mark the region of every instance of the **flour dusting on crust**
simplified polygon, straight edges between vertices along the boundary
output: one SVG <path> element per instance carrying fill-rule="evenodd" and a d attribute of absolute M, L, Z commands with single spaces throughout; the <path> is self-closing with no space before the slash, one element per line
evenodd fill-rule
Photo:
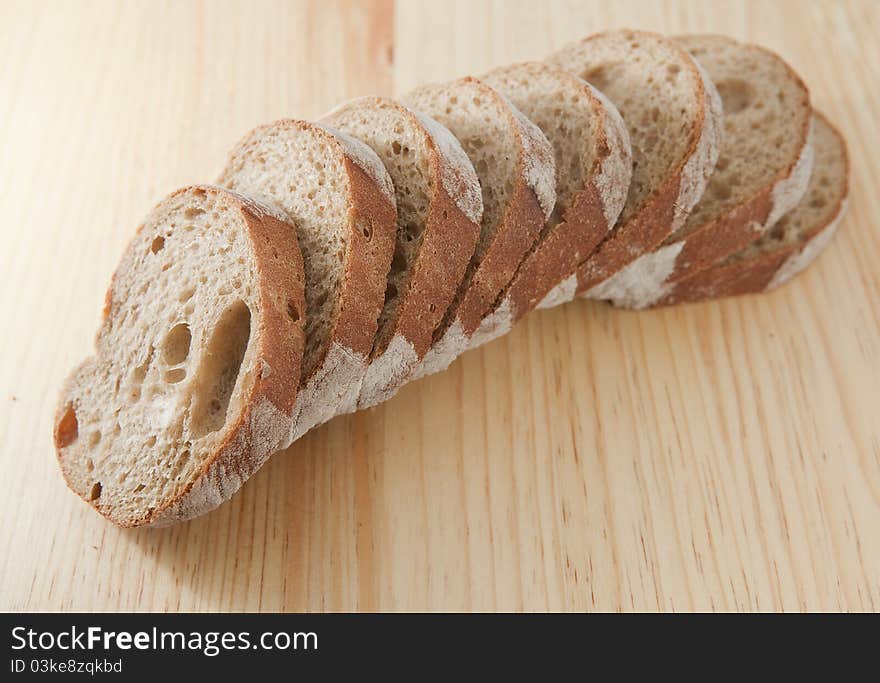
<path fill-rule="evenodd" d="M 287 224 L 292 224 L 291 218 L 279 207 L 263 198 L 259 199 L 238 192 L 233 190 L 216 185 L 203 185 L 204 188 L 225 192 L 234 197 L 246 208 L 259 219 L 267 215 Z"/>
<path fill-rule="evenodd" d="M 369 146 L 341 131 L 323 124 L 315 123 L 314 125 L 337 138 L 345 154 L 368 175 L 372 178 L 389 201 L 395 204 L 395 195 L 392 180 L 380 158 Z"/>
<path fill-rule="evenodd" d="M 848 200 L 844 200 L 835 216 L 828 225 L 806 242 L 802 248 L 787 259 L 776 272 L 766 288 L 768 290 L 774 289 L 785 283 L 804 269 L 821 253 L 830 242 L 833 237 L 846 210 Z"/>
<path fill-rule="evenodd" d="M 674 205 L 672 233 L 678 231 L 685 223 L 692 209 L 702 197 L 719 157 L 721 145 L 723 110 L 721 98 L 714 84 L 700 65 L 694 59 L 706 96 L 706 104 L 703 125 L 696 149 L 686 163 L 682 171 L 678 197 Z"/>
<path fill-rule="evenodd" d="M 413 371 L 419 361 L 418 356 L 413 345 L 402 334 L 396 334 L 382 354 L 372 360 L 366 371 L 360 388 L 360 392 L 357 408 L 362 409 L 372 407 L 393 397 Z"/>
<path fill-rule="evenodd" d="M 516 107 L 510 100 L 500 93 L 497 93 L 509 108 L 517 125 L 517 133 L 523 148 L 524 179 L 535 194 L 546 221 L 550 218 L 556 203 L 556 178 L 555 157 L 552 145 L 541 130 Z"/>
<path fill-rule="evenodd" d="M 462 323 L 459 318 L 455 318 L 442 337 L 433 343 L 420 364 L 413 374 L 411 379 L 416 379 L 445 370 L 462 353 L 468 348 L 469 340 L 463 329 Z"/>
<path fill-rule="evenodd" d="M 811 119 L 807 140 L 789 176 L 775 184 L 771 194 L 771 211 L 763 226 L 765 230 L 769 229 L 798 204 L 807 191 L 815 160 L 815 152 L 813 144 L 814 130 L 814 125 Z"/>
<path fill-rule="evenodd" d="M 537 305 L 536 309 L 547 309 L 573 300 L 575 296 L 578 284 L 577 274 L 573 273 L 551 289 Z"/>
<path fill-rule="evenodd" d="M 665 296 L 671 286 L 666 281 L 674 269 L 676 260 L 684 245 L 684 241 L 679 241 L 641 256 L 604 281 L 598 284 L 583 294 L 585 298 L 609 300 L 618 306 L 637 309 L 649 306 Z"/>
<path fill-rule="evenodd" d="M 350 392 L 358 387 L 366 371 L 367 365 L 366 357 L 334 341 L 331 345 L 321 365 L 314 373 L 305 386 L 300 388 L 294 409 L 289 442 L 293 442 L 312 428 L 336 416 L 340 406 L 350 402 Z"/>
<path fill-rule="evenodd" d="M 236 431 L 231 442 L 226 447 L 227 453 L 220 454 L 186 494 L 157 516 L 148 526 L 160 527 L 195 518 L 214 509 L 231 497 L 251 475 L 255 473 L 273 453 L 287 446 L 287 439 L 290 431 L 291 417 L 278 409 L 266 396 L 261 396 L 256 404 L 251 407 L 247 425 Z"/>
<path fill-rule="evenodd" d="M 480 325 L 471 337 L 468 347 L 472 349 L 480 346 L 508 333 L 512 329 L 514 320 L 513 302 L 507 295 L 494 310 L 482 320 Z"/>
<path fill-rule="evenodd" d="M 599 172 L 592 178 L 601 199 L 608 232 L 612 230 L 625 205 L 632 174 L 632 151 L 628 130 L 616 106 L 600 91 L 582 79 L 578 78 L 591 92 L 604 110 L 603 125 L 604 133 L 610 152 L 602 161 Z"/>
<path fill-rule="evenodd" d="M 482 192 L 478 178 L 470 160 L 457 138 L 444 126 L 432 118 L 418 111 L 408 108 L 424 127 L 436 146 L 440 157 L 441 181 L 445 190 L 465 216 L 478 226 L 482 220 L 483 210 Z"/>

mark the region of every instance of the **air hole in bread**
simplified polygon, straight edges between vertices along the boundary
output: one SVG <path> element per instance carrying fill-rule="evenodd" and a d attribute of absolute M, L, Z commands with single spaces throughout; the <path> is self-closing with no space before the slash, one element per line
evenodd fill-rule
<path fill-rule="evenodd" d="M 184 289 L 180 294 L 178 298 L 180 303 L 184 303 L 191 299 L 195 292 L 195 287 L 190 287 Z"/>
<path fill-rule="evenodd" d="M 610 77 L 609 78 L 610 65 L 600 65 L 587 72 L 585 75 L 585 79 L 600 90 L 606 89 L 609 83 Z"/>
<path fill-rule="evenodd" d="M 193 402 L 191 424 L 192 434 L 197 438 L 218 430 L 224 425 L 250 338 L 251 313 L 246 304 L 239 300 L 224 311 L 207 345 L 193 382 Z"/>
<path fill-rule="evenodd" d="M 752 103 L 755 93 L 752 85 L 744 80 L 735 78 L 718 81 L 715 85 L 721 97 L 725 114 L 735 113 L 744 110 Z"/>
<path fill-rule="evenodd" d="M 290 319 L 294 322 L 298 322 L 300 319 L 300 314 L 296 306 L 292 301 L 288 301 L 287 306 L 287 313 Z"/>
<path fill-rule="evenodd" d="M 412 242 L 416 240 L 420 237 L 422 230 L 423 226 L 416 223 L 411 222 L 406 224 L 405 228 L 406 238 L 408 241 Z"/>
<path fill-rule="evenodd" d="M 395 155 L 399 155 L 401 152 L 401 146 L 399 142 L 398 141 L 394 141 L 391 146 L 392 152 Z"/>
<path fill-rule="evenodd" d="M 204 209 L 194 207 L 190 207 L 185 210 L 183 215 L 186 219 L 191 220 L 205 213 Z"/>
<path fill-rule="evenodd" d="M 407 259 L 404 249 L 397 247 L 394 252 L 391 265 L 389 270 L 393 273 L 399 272 L 405 268 L 407 264 Z"/>
<path fill-rule="evenodd" d="M 816 209 L 821 209 L 825 207 L 827 202 L 823 197 L 818 197 L 809 202 L 809 207 Z"/>
<path fill-rule="evenodd" d="M 146 440 L 146 445 L 151 448 L 156 444 L 157 440 L 156 436 L 151 436 Z"/>
<path fill-rule="evenodd" d="M 167 334 L 163 342 L 163 359 L 169 365 L 177 365 L 185 361 L 189 354 L 191 342 L 191 333 L 188 325 L 184 323 L 176 324 Z"/>
<path fill-rule="evenodd" d="M 164 249 L 165 239 L 162 235 L 155 237 L 151 244 L 150 248 L 152 253 L 155 254 Z"/>
<path fill-rule="evenodd" d="M 78 437 L 78 419 L 74 407 L 70 404 L 65 410 L 57 425 L 57 441 L 60 448 L 66 447 L 73 443 Z"/>
<path fill-rule="evenodd" d="M 368 242 L 372 239 L 373 230 L 372 225 L 367 223 L 362 226 L 362 233 L 365 238 Z"/>
<path fill-rule="evenodd" d="M 101 482 L 95 482 L 92 487 L 90 491 L 89 499 L 92 501 L 97 500 L 101 495 L 102 490 L 102 486 Z"/>
<path fill-rule="evenodd" d="M 722 201 L 728 199 L 731 195 L 731 186 L 727 184 L 722 184 L 718 183 L 720 184 L 715 184 L 711 187 L 713 199 L 721 200 Z"/>
<path fill-rule="evenodd" d="M 174 384 L 178 383 L 183 380 L 186 376 L 186 370 L 183 368 L 174 368 L 165 372 L 164 378 L 166 383 L 170 384 Z"/>
<path fill-rule="evenodd" d="M 94 462 L 90 457 L 86 461 L 86 468 L 88 472 L 89 472 L 93 471 L 95 467 Z"/>

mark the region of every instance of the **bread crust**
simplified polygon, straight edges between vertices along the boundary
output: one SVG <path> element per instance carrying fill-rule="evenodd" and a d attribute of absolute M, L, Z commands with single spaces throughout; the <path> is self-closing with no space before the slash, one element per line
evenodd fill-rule
<path fill-rule="evenodd" d="M 813 150 L 811 142 L 811 116 L 807 115 L 794 132 L 800 141 L 799 153 L 788 165 L 777 173 L 772 181 L 726 213 L 692 231 L 682 239 L 665 245 L 658 250 L 667 250 L 675 245 L 676 252 L 674 260 L 670 260 L 666 277 L 636 296 L 630 292 L 613 300 L 616 305 L 623 307 L 642 308 L 662 299 L 673 284 L 720 261 L 758 239 L 786 212 L 794 207 L 806 190 L 813 162 Z M 811 112 L 809 91 L 796 72 L 774 53 L 755 45 L 744 45 L 745 49 L 761 51 L 784 63 L 791 78 L 795 80 L 801 92 L 801 103 L 804 112 Z M 654 255 L 650 253 L 639 258 L 646 264 Z M 721 37 L 725 42 L 734 43 L 731 39 Z M 659 257 L 666 258 L 662 252 Z"/>
<path fill-rule="evenodd" d="M 517 141 L 519 158 L 517 183 L 494 235 L 479 265 L 475 268 L 467 282 L 463 282 L 439 326 L 433 331 L 432 348 L 425 356 L 428 362 L 413 370 L 411 379 L 444 368 L 458 355 L 468 348 L 470 338 L 475 333 L 486 314 L 490 312 L 504 288 L 512 279 L 521 260 L 536 242 L 555 205 L 555 164 L 551 145 L 539 129 L 497 91 L 476 78 L 466 77 L 459 82 L 480 89 L 489 97 L 502 99 Z"/>
<path fill-rule="evenodd" d="M 586 261 L 578 268 L 575 294 L 592 298 L 605 298 L 607 294 L 600 285 L 639 257 L 657 247 L 684 222 L 692 204 L 701 194 L 718 157 L 721 109 L 718 93 L 694 60 L 684 48 L 658 34 L 640 31 L 627 31 L 634 36 L 663 42 L 671 52 L 677 53 L 682 67 L 690 72 L 696 84 L 695 94 L 700 106 L 686 152 L 663 183 L 624 224 L 618 226 Z M 602 38 L 601 33 L 584 38 L 578 45 Z M 550 60 L 562 64 L 559 53 Z"/>
<path fill-rule="evenodd" d="M 470 348 L 478 346 L 505 333 L 527 313 L 543 303 L 547 306 L 557 303 L 550 293 L 570 277 L 613 227 L 624 205 L 632 169 L 632 159 L 629 138 L 623 121 L 616 109 L 601 93 L 577 76 L 545 64 L 525 64 L 535 78 L 540 78 L 543 72 L 552 69 L 554 77 L 566 77 L 592 101 L 592 115 L 599 118 L 594 145 L 597 153 L 584 185 L 564 212 L 559 222 L 548 225 L 538 242 L 520 263 L 515 274 L 489 315 L 485 316 L 471 339 Z M 566 298 L 570 299 L 574 293 L 572 288 Z"/>
<path fill-rule="evenodd" d="M 411 265 L 405 292 L 400 293 L 400 301 L 387 330 L 381 331 L 381 336 L 371 340 L 370 362 L 356 401 L 350 401 L 344 410 L 369 407 L 387 399 L 397 390 L 430 347 L 433 332 L 451 303 L 473 253 L 479 234 L 479 220 L 482 215 L 482 201 L 475 171 L 458 143 L 448 130 L 432 119 L 397 102 L 380 98 L 363 98 L 363 103 L 370 106 L 378 103 L 393 109 L 424 135 L 432 190 L 418 251 Z M 323 119 L 332 124 L 336 115 L 349 106 L 358 106 L 357 100 L 335 109 Z M 382 290 L 384 296 L 386 283 L 383 275 Z M 392 237 L 392 252 L 396 237 Z"/>
<path fill-rule="evenodd" d="M 310 429 L 333 417 L 341 408 L 353 402 L 367 367 L 384 299 L 386 279 L 393 254 L 396 231 L 396 208 L 391 180 L 381 162 L 372 150 L 361 142 L 327 126 L 299 120 L 284 119 L 254 129 L 233 150 L 230 160 L 245 152 L 247 145 L 266 131 L 291 129 L 316 137 L 329 147 L 327 154 L 335 152 L 341 157 L 350 192 L 351 203 L 346 218 L 346 248 L 332 324 L 326 341 L 308 374 L 303 374 L 294 411 L 289 442 L 296 440 Z M 221 175 L 221 183 L 228 184 L 235 178 L 230 163 Z"/>
<path fill-rule="evenodd" d="M 791 209 L 806 189 L 813 162 L 813 153 L 810 137 L 810 120 L 808 116 L 797 133 L 802 141 L 800 154 L 774 179 L 773 183 L 763 188 L 727 213 L 700 227 L 681 240 L 683 247 L 666 282 L 677 282 L 716 263 L 725 257 L 743 248 L 757 239 L 787 211 Z M 795 186 L 785 194 L 783 211 L 778 191 L 782 185 L 793 181 Z M 809 95 L 805 94 L 807 107 L 809 107 Z M 775 214 L 776 220 L 768 220 Z"/>
<path fill-rule="evenodd" d="M 349 241 L 345 259 L 346 265 L 338 302 L 338 315 L 323 355 L 311 377 L 304 381 L 294 420 L 291 443 L 310 429 L 340 413 L 352 410 L 356 405 L 361 384 L 367 371 L 384 299 L 387 277 L 394 251 L 396 228 L 396 206 L 385 194 L 376 192 L 376 183 L 359 165 L 347 157 L 345 161 L 346 170 L 350 177 L 353 203 L 349 213 Z"/>
<path fill-rule="evenodd" d="M 236 193 L 215 186 L 192 186 L 179 190 L 168 197 L 167 201 L 187 192 L 203 192 L 221 195 L 240 210 L 256 264 L 259 311 L 255 311 L 259 334 L 250 338 L 259 339 L 260 347 L 254 358 L 259 367 L 248 395 L 242 402 L 243 410 L 225 430 L 224 436 L 196 474 L 174 498 L 135 517 L 119 518 L 106 504 L 88 499 L 86 491 L 77 491 L 65 467 L 66 450 L 76 443 L 66 443 L 62 431 L 63 420 L 71 405 L 79 375 L 92 363 L 100 361 L 99 357 L 92 357 L 79 366 L 65 382 L 55 418 L 54 442 L 61 470 L 69 487 L 101 514 L 121 527 L 164 526 L 206 513 L 227 499 L 262 465 L 272 452 L 283 446 L 289 432 L 290 416 L 297 394 L 304 341 L 304 277 L 301 253 L 296 243 L 294 226 L 279 220 L 271 210 Z M 105 304 L 102 328 L 107 325 L 113 313 L 109 304 Z M 111 302 L 117 277 L 115 273 L 105 301 Z M 132 248 L 147 225 L 143 223 L 128 248 Z"/>
<path fill-rule="evenodd" d="M 431 204 L 418 260 L 410 281 L 410 293 L 402 303 L 395 334 L 401 335 L 412 344 L 417 357 L 421 359 L 430 346 L 433 332 L 452 300 L 474 250 L 480 227 L 464 215 L 450 195 L 441 188 Z"/>
<path fill-rule="evenodd" d="M 339 305 L 339 313 L 330 339 L 366 358 L 371 353 L 384 298 L 388 271 L 390 267 L 395 242 L 396 226 L 396 206 L 383 195 L 376 192 L 375 184 L 362 168 L 346 157 L 345 166 L 350 178 L 353 202 L 349 215 L 349 239 L 346 256 L 345 276 L 342 283 Z"/>
<path fill-rule="evenodd" d="M 834 235 L 845 212 L 849 188 L 848 170 L 849 166 L 848 154 L 843 136 L 822 114 L 815 112 L 814 116 L 818 117 L 834 132 L 840 143 L 847 175 L 842 192 L 826 219 L 812 226 L 798 243 L 783 245 L 773 251 L 759 254 L 752 258 L 746 258 L 718 264 L 693 273 L 688 277 L 678 280 L 655 306 L 671 305 L 676 303 L 695 302 L 724 297 L 765 291 L 781 285 L 806 267 L 824 248 Z"/>

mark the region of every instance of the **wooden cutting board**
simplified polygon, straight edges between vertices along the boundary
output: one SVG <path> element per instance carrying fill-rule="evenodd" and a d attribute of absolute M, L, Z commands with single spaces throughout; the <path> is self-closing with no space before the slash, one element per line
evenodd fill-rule
<path fill-rule="evenodd" d="M 880 154 L 880 49 L 880 4 L 868 1 L 642 2 L 326 2 L 6 2 L 0 3 L 0 272 L 4 273 L 0 433 L 0 609 L 153 610 L 776 610 L 880 609 Z M 90 348 L 108 279 L 128 239 L 150 206 L 179 185 L 215 179 L 229 147 L 253 125 L 284 116 L 313 118 L 352 95 L 401 93 L 418 83 L 482 71 L 507 62 L 541 57 L 571 39 L 618 25 L 670 32 L 719 32 L 776 49 L 803 74 L 817 106 L 845 131 L 852 153 L 852 201 L 841 231 L 813 268 L 775 294 L 635 314 L 584 301 L 532 315 L 507 337 L 462 358 L 446 373 L 415 383 L 379 409 L 335 420 L 275 457 L 227 506 L 195 522 L 163 531 L 121 531 L 107 524 L 64 488 L 50 443 L 52 411 L 61 379 Z"/>

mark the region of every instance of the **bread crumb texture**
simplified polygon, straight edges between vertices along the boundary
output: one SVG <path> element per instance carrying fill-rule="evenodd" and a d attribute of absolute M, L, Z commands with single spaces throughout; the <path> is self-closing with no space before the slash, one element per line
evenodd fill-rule
<path fill-rule="evenodd" d="M 82 364 L 66 383 L 56 425 L 56 438 L 62 470 L 71 487 L 105 515 L 122 525 L 140 524 L 167 511 L 213 463 L 219 449 L 232 437 L 242 441 L 240 471 L 248 474 L 285 440 L 289 427 L 289 415 L 273 416 L 267 424 L 249 405 L 255 383 L 260 381 L 267 364 L 257 263 L 238 199 L 216 188 L 189 188 L 166 199 L 151 213 L 124 254 L 108 294 L 104 321 L 97 337 L 95 356 Z M 250 210 L 274 212 L 271 208 L 248 203 Z M 238 428 L 244 414 L 249 423 Z"/>

